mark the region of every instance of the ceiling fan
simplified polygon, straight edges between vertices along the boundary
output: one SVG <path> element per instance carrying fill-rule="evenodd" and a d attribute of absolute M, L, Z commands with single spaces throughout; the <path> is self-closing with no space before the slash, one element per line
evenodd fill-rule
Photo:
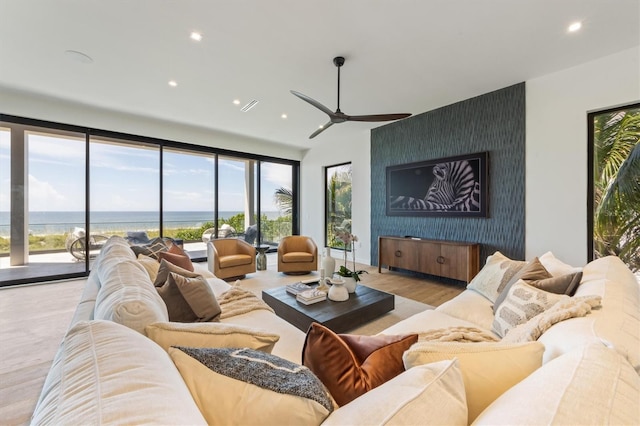
<path fill-rule="evenodd" d="M 345 57 L 338 56 L 333 59 L 333 63 L 338 69 L 337 92 L 337 108 L 335 113 L 328 108 L 317 101 L 299 92 L 292 90 L 290 92 L 297 97 L 321 110 L 329 116 L 330 120 L 328 123 L 321 127 L 310 135 L 309 139 L 313 138 L 334 124 L 341 123 L 348 121 L 374 122 L 389 121 L 405 118 L 413 115 L 409 113 L 383 114 L 367 115 L 348 115 L 343 113 L 340 109 L 340 68 L 345 64 Z"/>

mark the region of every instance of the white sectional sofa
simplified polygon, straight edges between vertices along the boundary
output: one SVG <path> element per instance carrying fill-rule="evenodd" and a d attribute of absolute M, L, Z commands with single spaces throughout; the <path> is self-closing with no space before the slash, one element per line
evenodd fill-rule
<path fill-rule="evenodd" d="M 405 353 L 405 365 L 412 368 L 341 407 L 318 414 L 318 407 L 308 402 L 301 408 L 275 394 L 252 393 L 226 384 L 207 388 L 214 402 L 203 401 L 193 389 L 193 382 L 180 372 L 166 350 L 175 332 L 183 346 L 192 330 L 203 333 L 218 346 L 245 346 L 264 350 L 289 361 L 300 363 L 305 334 L 267 310 L 261 309 L 223 319 L 218 323 L 170 324 L 165 305 L 147 273 L 123 239 L 111 237 L 95 263 L 69 329 L 54 360 L 32 418 L 32 424 L 206 424 L 212 411 L 218 411 L 215 423 L 230 424 L 466 424 L 472 420 L 477 424 L 640 424 L 640 293 L 637 279 L 617 257 L 602 258 L 586 265 L 575 297 L 600 295 L 602 305 L 586 315 L 553 324 L 536 342 L 420 342 Z M 435 330 L 463 330 L 499 340 L 491 331 L 494 319 L 493 302 L 470 288 L 435 310 L 427 310 L 391 326 L 381 334 L 391 335 L 416 333 L 425 337 Z M 212 276 L 206 279 L 217 297 L 230 288 L 227 283 Z M 154 327 L 169 330 L 167 343 L 147 336 Z M 546 258 L 549 272 L 567 267 L 547 253 Z"/>

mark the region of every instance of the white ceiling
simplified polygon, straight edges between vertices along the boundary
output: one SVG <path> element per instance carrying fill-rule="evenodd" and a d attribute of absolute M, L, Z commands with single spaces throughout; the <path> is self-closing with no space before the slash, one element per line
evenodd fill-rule
<path fill-rule="evenodd" d="M 328 119 L 324 114 L 288 93 L 293 88 L 336 110 L 336 72 L 331 58 L 340 55 L 347 57 L 342 72 L 341 110 L 350 115 L 402 112 L 417 114 L 637 46 L 640 42 L 640 0 L 304 0 L 109 0 L 0 0 L 0 86 L 48 95 L 95 106 L 231 132 L 303 148 L 313 147 L 327 139 L 349 142 L 381 124 L 352 122 L 336 125 L 309 141 L 308 136 Z M 93 64 L 80 63 L 64 53 L 68 50 L 80 51 L 93 58 Z M 577 33 L 567 33 L 567 26 L 581 20 L 584 27 Z M 254 98 L 260 104 L 243 114 L 239 108 Z M 204 34 L 202 42 L 194 42 L 188 37 L 194 29 Z M 179 85 L 173 89 L 167 82 L 173 78 Z M 231 102 L 240 99 L 239 107 Z"/>

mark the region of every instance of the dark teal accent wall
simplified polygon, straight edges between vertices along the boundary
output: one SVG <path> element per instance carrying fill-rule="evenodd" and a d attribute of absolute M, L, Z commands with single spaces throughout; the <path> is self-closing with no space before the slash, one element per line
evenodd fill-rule
<path fill-rule="evenodd" d="M 371 262 L 377 265 L 378 253 L 378 235 L 415 236 L 425 238 L 481 243 L 481 264 L 488 255 L 498 250 L 510 258 L 524 259 L 525 253 L 525 83 L 512 86 L 405 119 L 371 130 Z M 386 166 L 395 165 L 474 153 L 489 151 L 489 218 L 417 217 L 387 216 L 385 211 L 386 201 Z"/>

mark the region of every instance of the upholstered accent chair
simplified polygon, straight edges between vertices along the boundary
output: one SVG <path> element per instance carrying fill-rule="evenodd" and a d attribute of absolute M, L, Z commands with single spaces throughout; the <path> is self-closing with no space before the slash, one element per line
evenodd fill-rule
<path fill-rule="evenodd" d="M 295 235 L 282 238 L 278 247 L 278 272 L 291 273 L 307 273 L 318 270 L 318 255 L 317 246 L 311 237 Z"/>
<path fill-rule="evenodd" d="M 208 269 L 217 277 L 222 279 L 241 278 L 250 273 L 256 272 L 256 251 L 255 247 L 241 239 L 235 238 L 227 238 L 223 239 L 212 239 L 207 244 L 207 249 Z"/>

